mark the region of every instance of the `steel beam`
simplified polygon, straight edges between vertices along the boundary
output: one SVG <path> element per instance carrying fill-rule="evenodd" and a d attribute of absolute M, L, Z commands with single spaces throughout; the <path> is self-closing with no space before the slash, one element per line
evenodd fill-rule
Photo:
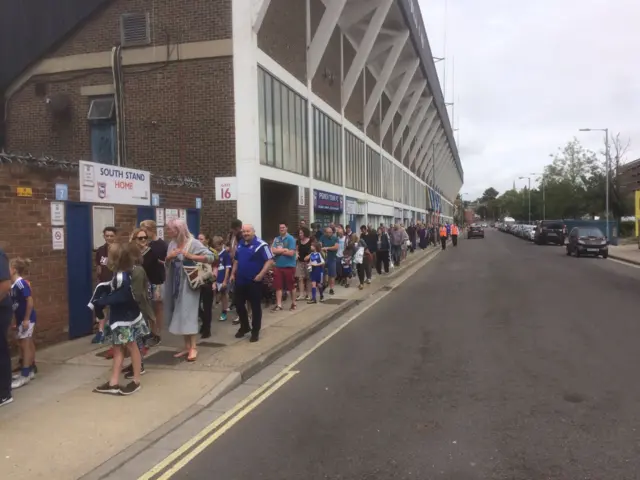
<path fill-rule="evenodd" d="M 314 36 L 308 48 L 307 55 L 307 78 L 313 79 L 335 28 L 339 20 L 347 0 L 335 0 L 328 4 L 318 26 Z"/>
<path fill-rule="evenodd" d="M 419 65 L 419 59 L 415 59 L 411 67 L 404 72 L 404 76 L 393 97 L 390 105 L 383 119 L 380 130 L 380 138 L 384 139 L 387 132 L 403 99 L 407 93 L 412 79 Z M 418 90 L 422 91 L 426 85 L 426 80 L 424 80 L 418 88 Z"/>
<path fill-rule="evenodd" d="M 432 151 L 432 146 L 436 135 L 441 127 L 441 125 L 436 124 L 432 124 L 431 129 L 423 145 L 424 149 L 418 153 L 419 160 L 416 165 L 416 171 L 418 176 L 422 178 L 422 173 L 423 175 L 425 167 L 424 165 L 427 158 L 429 158 L 429 152 Z"/>
<path fill-rule="evenodd" d="M 381 0 L 372 18 L 367 27 L 363 38 L 358 47 L 353 61 L 344 79 L 342 86 L 342 104 L 343 108 L 347 105 L 356 83 L 364 67 L 388 13 L 391 6 L 394 0 Z M 338 0 L 343 4 L 345 0 Z"/>
<path fill-rule="evenodd" d="M 430 107 L 432 101 L 425 101 L 415 117 L 411 120 L 412 124 L 407 137 L 405 141 L 402 146 L 401 153 L 399 159 L 402 163 L 405 157 L 408 152 L 411 145 Z"/>
<path fill-rule="evenodd" d="M 368 99 L 364 108 L 364 121 L 365 127 L 369 123 L 379 101 L 386 86 L 390 76 L 395 67 L 409 36 L 408 30 L 394 38 L 394 43 L 384 63 L 375 85 Z"/>
<path fill-rule="evenodd" d="M 436 117 L 437 109 L 433 108 L 432 114 L 427 117 L 416 137 L 416 142 L 413 147 L 409 154 L 409 168 L 412 172 L 416 164 L 416 159 L 419 149 L 425 146 L 424 142 L 430 130 L 429 130 L 433 122 Z"/>
<path fill-rule="evenodd" d="M 344 32 L 380 5 L 380 0 L 360 0 L 358 1 L 351 1 L 345 8 L 338 23 Z M 332 3 L 332 0 L 325 0 L 322 2 L 326 5 L 328 3 Z"/>
<path fill-rule="evenodd" d="M 255 33 L 258 33 L 265 17 L 270 4 L 272 0 L 252 0 L 253 24 L 253 29 Z"/>
<path fill-rule="evenodd" d="M 402 115 L 401 121 L 398 127 L 395 131 L 392 141 L 392 152 L 396 150 L 397 145 L 402 137 L 407 126 L 412 117 L 418 103 L 423 93 L 424 89 L 418 88 L 414 93 L 410 100 L 408 105 L 405 111 Z M 426 103 L 428 109 L 428 106 L 434 98 L 430 97 Z M 422 82 L 427 86 L 426 85 L 426 81 Z"/>

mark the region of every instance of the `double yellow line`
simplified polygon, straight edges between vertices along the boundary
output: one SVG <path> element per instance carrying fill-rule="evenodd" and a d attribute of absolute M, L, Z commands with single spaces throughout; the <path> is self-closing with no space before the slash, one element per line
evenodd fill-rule
<path fill-rule="evenodd" d="M 230 410 L 214 421 L 195 436 L 150 470 L 141 476 L 138 480 L 165 480 L 169 479 L 227 431 L 265 400 L 272 394 L 299 372 L 285 369 L 256 390 Z"/>

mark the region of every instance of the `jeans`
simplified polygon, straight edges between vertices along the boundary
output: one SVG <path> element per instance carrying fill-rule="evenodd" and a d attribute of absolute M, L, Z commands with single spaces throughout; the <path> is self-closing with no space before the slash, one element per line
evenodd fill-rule
<path fill-rule="evenodd" d="M 441 246 L 442 250 L 444 250 L 446 249 L 447 237 L 443 236 L 444 237 L 440 237 L 441 242 Z"/>
<path fill-rule="evenodd" d="M 372 276 L 372 269 L 373 257 L 364 256 L 363 263 L 365 275 L 367 280 L 371 280 Z"/>
<path fill-rule="evenodd" d="M 0 307 L 0 398 L 6 398 L 11 396 L 12 371 L 11 370 L 11 360 L 9 348 L 8 337 L 10 324 L 13 317 L 13 312 L 11 308 Z"/>
<path fill-rule="evenodd" d="M 400 265 L 400 263 L 402 256 L 402 246 L 400 245 L 392 245 L 391 248 L 391 253 L 394 265 Z"/>
<path fill-rule="evenodd" d="M 261 302 L 262 296 L 262 282 L 253 282 L 246 284 L 235 284 L 235 300 L 236 308 L 240 321 L 240 328 L 246 332 L 250 331 L 254 334 L 258 334 L 261 328 L 262 308 Z M 248 312 L 246 306 L 247 301 L 251 305 L 252 315 L 251 328 L 248 319 Z"/>

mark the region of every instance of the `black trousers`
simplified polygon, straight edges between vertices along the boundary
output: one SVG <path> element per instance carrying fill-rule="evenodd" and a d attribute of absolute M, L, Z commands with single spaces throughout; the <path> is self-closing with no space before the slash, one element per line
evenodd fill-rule
<path fill-rule="evenodd" d="M 252 282 L 248 284 L 235 284 L 235 303 L 240 322 L 241 329 L 247 332 L 250 331 L 254 334 L 258 334 L 261 328 L 262 310 L 262 282 Z M 248 312 L 246 306 L 247 301 L 250 304 L 252 312 L 252 319 L 251 326 L 249 325 Z"/>
<path fill-rule="evenodd" d="M 384 264 L 384 270 L 387 274 L 389 271 L 389 251 L 376 251 L 376 270 L 380 275 L 382 271 L 382 267 Z"/>
<path fill-rule="evenodd" d="M 458 242 L 458 235 L 452 235 L 452 242 L 454 247 L 456 247 Z"/>
<path fill-rule="evenodd" d="M 212 314 L 214 295 L 211 284 L 202 285 L 200 292 L 200 318 L 202 322 L 201 333 L 204 335 L 211 334 Z"/>
<path fill-rule="evenodd" d="M 445 250 L 446 248 L 447 237 L 440 237 L 442 250 Z"/>
<path fill-rule="evenodd" d="M 365 278 L 365 268 L 364 264 L 356 264 L 356 268 L 359 281 L 360 284 L 364 284 Z"/>
<path fill-rule="evenodd" d="M 11 385 L 12 381 L 11 360 L 8 340 L 8 336 L 10 324 L 13 317 L 13 312 L 11 308 L 0 307 L 0 398 L 6 398 L 11 396 Z"/>

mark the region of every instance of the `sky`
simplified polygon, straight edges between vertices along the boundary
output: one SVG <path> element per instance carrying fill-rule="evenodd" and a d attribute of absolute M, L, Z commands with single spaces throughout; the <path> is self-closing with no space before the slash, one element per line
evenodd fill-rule
<path fill-rule="evenodd" d="M 604 151 L 604 132 L 578 132 L 580 128 L 608 128 L 631 142 L 626 161 L 640 159 L 640 0 L 419 0 L 433 55 L 447 59 L 437 65 L 446 100 L 454 103 L 454 128 L 460 128 L 458 144 L 465 177 L 461 191 L 465 198 L 476 199 L 486 188 L 495 187 L 500 193 L 512 187 L 515 179 L 517 188 L 525 187 L 526 181 L 517 178 L 540 172 L 551 160 L 550 156 L 575 136 L 585 147 L 597 152 Z"/>

